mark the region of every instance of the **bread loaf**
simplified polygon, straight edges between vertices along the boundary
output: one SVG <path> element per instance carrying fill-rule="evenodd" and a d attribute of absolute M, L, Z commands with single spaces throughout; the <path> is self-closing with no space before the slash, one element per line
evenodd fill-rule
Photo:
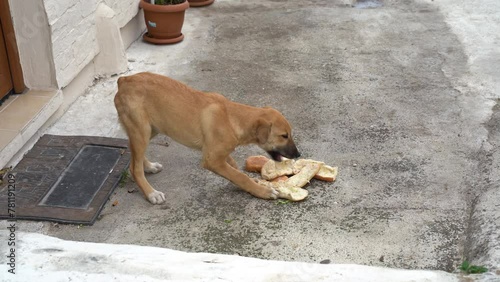
<path fill-rule="evenodd" d="M 263 156 L 259 155 L 261 156 L 252 156 L 247 158 L 245 164 L 245 170 L 249 172 L 258 172 L 260 173 L 265 163 L 269 161 L 269 160 L 267 157 Z"/>
<path fill-rule="evenodd" d="M 300 172 L 285 181 L 281 181 L 271 182 L 264 180 L 256 180 L 259 184 L 276 189 L 279 193 L 278 197 L 286 199 L 293 201 L 299 201 L 305 199 L 308 195 L 308 191 L 301 188 L 307 184 L 316 174 L 320 169 L 320 164 L 316 163 L 310 163 L 305 165 Z"/>
<path fill-rule="evenodd" d="M 329 166 L 322 162 L 309 159 L 298 159 L 300 160 L 285 159 L 279 163 L 264 156 L 252 156 L 246 159 L 245 169 L 250 172 L 260 172 L 263 179 L 255 179 L 261 185 L 275 189 L 279 193 L 278 197 L 292 201 L 299 201 L 305 199 L 308 195 L 308 191 L 300 187 L 307 185 L 312 178 L 331 182 L 336 180 L 338 168 Z"/>
<path fill-rule="evenodd" d="M 293 160 L 288 159 L 281 162 L 276 162 L 272 160 L 267 161 L 262 168 L 261 173 L 262 177 L 267 180 L 271 180 L 281 176 L 287 175 L 291 175 L 299 173 L 306 165 L 311 164 L 316 164 L 320 165 L 320 169 L 314 178 L 319 180 L 331 182 L 335 181 L 338 173 L 338 168 L 326 165 L 322 162 L 308 159 Z"/>

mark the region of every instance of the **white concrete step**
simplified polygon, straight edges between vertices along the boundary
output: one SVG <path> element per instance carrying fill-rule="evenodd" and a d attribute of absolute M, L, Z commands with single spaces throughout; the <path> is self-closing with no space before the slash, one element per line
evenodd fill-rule
<path fill-rule="evenodd" d="M 4 274 L 3 281 L 62 281 L 71 277 L 71 281 L 236 281 L 240 282 L 251 281 L 271 281 L 276 282 L 311 281 L 402 282 L 443 282 L 462 281 L 460 275 L 439 271 L 394 269 L 350 264 L 324 264 L 265 260 L 231 255 L 200 253 L 190 253 L 163 248 L 142 246 L 94 243 L 69 241 L 34 233 L 24 233 L 2 228 L 0 236 L 6 242 L 8 237 L 19 243 L 12 249 L 3 253 L 0 266 L 0 272 Z M 9 270 L 16 271 L 16 274 L 9 273 Z"/>
<path fill-rule="evenodd" d="M 58 109 L 63 101 L 62 90 L 44 91 L 31 90 L 24 94 L 13 95 L 4 101 L 3 105 L 0 108 L 0 168 L 1 168 L 17 163 L 14 159 L 19 152 L 22 152 L 22 148 L 38 137 L 40 129 Z"/>

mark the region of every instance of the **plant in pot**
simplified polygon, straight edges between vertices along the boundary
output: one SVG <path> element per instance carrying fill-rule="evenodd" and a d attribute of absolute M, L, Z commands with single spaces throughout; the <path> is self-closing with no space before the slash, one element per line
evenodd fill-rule
<path fill-rule="evenodd" d="M 189 7 L 189 2 L 186 0 L 141 0 L 140 7 L 143 8 L 146 26 L 148 31 L 144 34 L 143 39 L 148 42 L 156 44 L 171 44 L 179 42 L 183 40 L 184 36 L 181 31 L 184 21 L 185 10 Z"/>
<path fill-rule="evenodd" d="M 211 5 L 215 0 L 188 0 L 190 7 L 198 7 Z"/>

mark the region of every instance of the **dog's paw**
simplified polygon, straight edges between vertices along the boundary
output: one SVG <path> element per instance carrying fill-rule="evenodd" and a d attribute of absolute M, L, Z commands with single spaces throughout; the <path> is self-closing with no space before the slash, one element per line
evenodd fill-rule
<path fill-rule="evenodd" d="M 271 188 L 272 192 L 271 190 L 271 194 L 270 199 L 274 199 L 272 200 L 278 199 L 279 195 L 279 191 L 275 190 L 277 189 Z"/>
<path fill-rule="evenodd" d="M 146 173 L 150 173 L 154 174 L 159 172 L 162 171 L 163 167 L 160 163 L 156 162 L 154 163 L 150 163 L 150 166 L 144 168 L 144 170 Z"/>
<path fill-rule="evenodd" d="M 254 196 L 264 199 L 273 200 L 278 199 L 279 193 L 276 189 L 268 187 L 260 186 L 263 188 L 259 189 L 259 192 L 254 194 Z"/>
<path fill-rule="evenodd" d="M 160 192 L 156 190 L 155 190 L 147 196 L 148 199 L 150 203 L 155 204 L 160 204 L 164 203 L 166 198 L 165 197 L 164 193 Z"/>

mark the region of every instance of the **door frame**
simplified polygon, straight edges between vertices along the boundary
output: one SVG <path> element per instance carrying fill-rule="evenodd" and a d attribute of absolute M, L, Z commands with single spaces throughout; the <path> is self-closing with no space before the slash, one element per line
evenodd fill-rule
<path fill-rule="evenodd" d="M 7 54 L 9 60 L 9 64 L 12 78 L 13 86 L 13 93 L 22 93 L 26 88 L 22 71 L 17 43 L 11 15 L 8 0 L 0 0 L 0 19 L 5 41 Z"/>

